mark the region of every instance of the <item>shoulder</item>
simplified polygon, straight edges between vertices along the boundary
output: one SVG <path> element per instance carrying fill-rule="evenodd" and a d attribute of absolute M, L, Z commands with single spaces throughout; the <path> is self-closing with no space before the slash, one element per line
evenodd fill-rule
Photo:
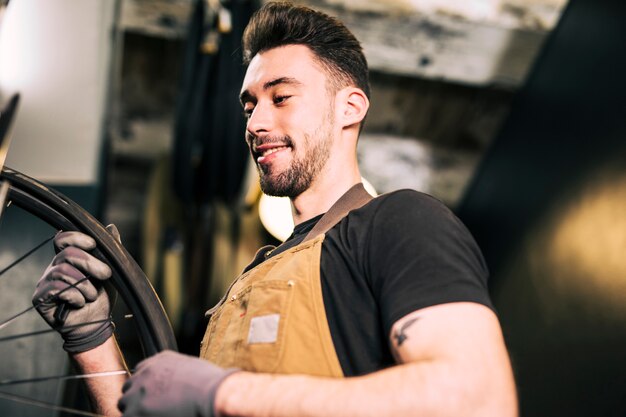
<path fill-rule="evenodd" d="M 349 213 L 334 229 L 330 234 L 337 234 L 339 239 L 345 242 L 349 246 L 357 246 L 364 250 L 379 249 L 384 251 L 387 245 L 397 246 L 410 242 L 419 246 L 432 243 L 437 240 L 454 240 L 459 237 L 468 238 L 469 233 L 463 224 L 447 206 L 433 196 L 410 189 L 402 189 L 378 196 L 364 206 Z M 363 253 L 368 257 L 373 253 Z"/>
<path fill-rule="evenodd" d="M 427 214 L 431 212 L 437 214 L 452 215 L 451 211 L 446 205 L 436 198 L 428 194 L 414 190 L 408 189 L 402 189 L 380 195 L 372 200 L 372 202 L 364 207 L 367 210 L 372 213 L 381 213 L 390 214 L 394 212 L 398 212 L 398 214 Z"/>
<path fill-rule="evenodd" d="M 436 230 L 443 227 L 464 228 L 454 213 L 443 203 L 431 195 L 408 189 L 403 189 L 380 195 L 363 208 L 363 215 L 370 218 L 373 233 L 378 230 L 385 233 L 391 233 L 395 231 L 400 233 L 414 231 L 416 228 L 423 231 Z"/>
<path fill-rule="evenodd" d="M 411 189 L 401 189 L 382 194 L 372 200 L 372 203 L 382 206 L 389 205 L 396 205 L 409 204 L 414 205 L 414 204 L 426 206 L 441 207 L 445 208 L 444 204 L 436 198 L 428 194 Z"/>

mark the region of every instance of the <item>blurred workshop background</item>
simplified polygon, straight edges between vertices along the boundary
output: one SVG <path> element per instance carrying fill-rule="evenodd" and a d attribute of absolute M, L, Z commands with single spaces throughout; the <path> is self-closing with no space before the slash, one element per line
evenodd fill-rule
<path fill-rule="evenodd" d="M 363 177 L 380 193 L 409 187 L 440 198 L 460 216 L 480 243 L 492 273 L 491 292 L 500 315 L 517 378 L 523 416 L 626 416 L 626 207 L 626 2 L 620 0 L 308 0 L 298 2 L 339 17 L 361 41 L 371 68 L 372 105 L 358 148 Z M 290 211 L 284 200 L 262 198 L 243 138 L 244 122 L 237 95 L 245 69 L 241 64 L 240 37 L 248 19 L 262 0 L 0 0 L 0 110 L 16 92 L 21 98 L 6 164 L 67 194 L 104 222 L 117 224 L 125 246 L 139 262 L 162 299 L 175 330 L 181 351 L 195 353 L 206 324 L 203 313 L 219 299 L 226 286 L 263 244 L 280 242 L 290 231 Z M 0 306 L 10 302 L 11 294 L 4 290 Z M 23 229 L 18 240 L 29 240 Z"/>

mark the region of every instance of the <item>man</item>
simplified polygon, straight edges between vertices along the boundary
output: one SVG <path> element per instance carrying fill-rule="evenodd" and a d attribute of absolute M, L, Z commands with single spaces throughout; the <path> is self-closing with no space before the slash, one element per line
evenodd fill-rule
<path fill-rule="evenodd" d="M 248 121 L 246 139 L 258 168 L 264 193 L 290 197 L 296 226 L 292 237 L 276 249 L 263 248 L 214 309 L 200 350 L 203 360 L 167 351 L 141 362 L 130 379 L 121 378 L 106 384 L 90 380 L 93 399 L 102 413 L 114 413 L 122 384 L 124 393 L 118 405 L 125 416 L 153 415 L 204 416 L 362 416 L 366 415 L 431 416 L 517 416 L 517 404 L 513 378 L 500 327 L 486 290 L 487 273 L 480 252 L 462 224 L 439 201 L 420 193 L 404 190 L 372 199 L 362 189 L 356 157 L 357 138 L 369 106 L 367 65 L 358 41 L 341 23 L 316 11 L 283 3 L 268 3 L 253 17 L 244 35 L 243 47 L 248 66 L 240 97 Z M 92 372 L 119 369 L 124 364 L 117 350 L 108 318 L 106 295 L 87 280 L 59 297 L 74 306 L 67 317 L 73 321 L 102 319 L 104 324 L 82 335 L 60 327 L 68 348 L 81 370 Z M 34 298 L 38 301 L 87 275 L 104 281 L 110 274 L 107 267 L 84 253 L 96 244 L 88 236 L 66 232 L 55 239 L 61 250 L 42 279 Z M 49 303 L 38 309 L 52 323 L 57 304 Z"/>

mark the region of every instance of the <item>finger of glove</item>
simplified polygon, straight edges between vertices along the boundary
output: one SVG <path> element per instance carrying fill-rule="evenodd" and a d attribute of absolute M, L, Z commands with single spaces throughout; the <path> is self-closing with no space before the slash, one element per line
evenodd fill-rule
<path fill-rule="evenodd" d="M 125 415 L 133 415 L 128 412 L 128 408 L 139 409 L 151 413 L 148 415 L 166 415 L 173 410 L 179 411 L 181 415 L 190 415 L 189 410 L 195 410 L 193 415 L 214 416 L 214 399 L 217 388 L 226 377 L 237 370 L 225 370 L 206 361 L 191 356 L 169 351 L 164 351 L 139 363 L 135 368 L 135 372 L 127 384 L 125 397 L 133 400 L 126 400 L 123 404 L 126 408 Z M 143 387 L 144 392 L 137 396 Z"/>
<path fill-rule="evenodd" d="M 145 388 L 136 386 L 137 385 L 131 385 L 123 394 L 119 401 L 117 405 L 119 410 L 126 416 L 132 416 L 139 415 L 139 411 L 141 410 L 141 406 L 143 399 L 145 395 Z"/>
<path fill-rule="evenodd" d="M 159 363 L 152 362 L 150 366 L 145 366 L 131 376 L 123 388 L 123 395 L 118 404 L 119 408 L 124 411 L 124 416 L 143 416 L 164 417 L 172 415 L 188 416 L 205 415 L 195 413 L 195 400 L 193 396 L 181 395 L 182 386 L 172 387 L 173 381 L 178 380 L 170 367 L 163 369 Z M 178 413 L 173 414 L 174 410 Z"/>
<path fill-rule="evenodd" d="M 122 387 L 122 393 L 126 393 L 132 386 L 133 384 L 133 380 L 129 378 L 124 383 Z"/>
<path fill-rule="evenodd" d="M 96 244 L 95 240 L 91 237 L 83 233 L 75 231 L 64 231 L 57 233 L 54 239 L 54 243 L 55 247 L 59 249 L 63 249 L 69 246 L 79 247 L 84 250 L 91 250 L 95 248 Z"/>
<path fill-rule="evenodd" d="M 98 296 L 98 291 L 95 287 L 83 273 L 68 263 L 64 263 L 49 268 L 41 281 L 38 283 L 34 298 L 42 302 L 50 298 L 59 293 L 59 298 L 69 302 L 76 307 L 82 307 L 86 301 L 92 302 L 96 300 Z M 75 295 L 77 291 L 81 296 L 77 298 Z M 67 288 L 72 286 L 74 288 Z M 72 295 L 65 295 L 67 293 Z"/>
<path fill-rule="evenodd" d="M 92 255 L 77 247 L 70 246 L 65 248 L 53 258 L 52 265 L 59 265 L 63 263 L 67 263 L 75 267 L 85 274 L 96 279 L 103 280 L 110 278 L 112 274 L 110 267 L 105 263 L 96 258 Z"/>
<path fill-rule="evenodd" d="M 110 224 L 106 226 L 107 231 L 121 244 L 121 236 L 118 229 L 115 224 Z"/>
<path fill-rule="evenodd" d="M 43 306 L 57 305 L 66 302 L 72 306 L 79 308 L 84 306 L 86 302 L 85 298 L 79 290 L 59 280 L 55 280 L 48 283 L 39 290 L 33 298 L 33 303 L 36 307 Z"/>

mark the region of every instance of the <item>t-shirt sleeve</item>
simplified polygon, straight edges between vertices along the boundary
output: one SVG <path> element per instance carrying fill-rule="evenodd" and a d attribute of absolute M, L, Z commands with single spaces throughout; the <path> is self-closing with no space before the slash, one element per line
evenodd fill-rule
<path fill-rule="evenodd" d="M 368 265 L 372 288 L 378 298 L 385 334 L 389 334 L 391 327 L 396 321 L 412 311 L 435 305 L 454 302 L 476 302 L 493 309 L 487 289 L 488 271 L 480 250 L 470 233 L 457 217 L 439 201 L 425 194 L 404 190 L 389 195 L 382 201 L 373 218 L 368 248 Z"/>

